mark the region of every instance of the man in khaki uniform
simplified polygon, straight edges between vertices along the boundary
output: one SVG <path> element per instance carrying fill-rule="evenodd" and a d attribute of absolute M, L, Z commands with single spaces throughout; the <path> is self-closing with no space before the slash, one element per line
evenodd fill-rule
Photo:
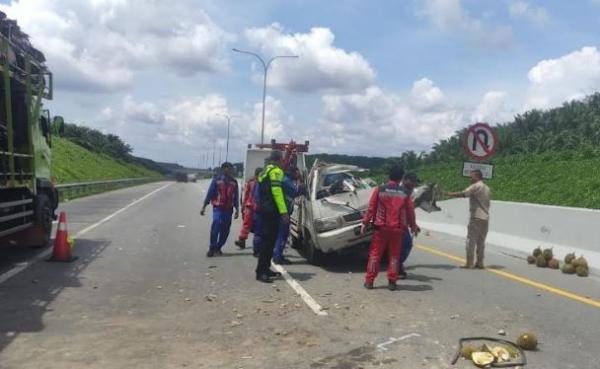
<path fill-rule="evenodd" d="M 446 196 L 455 197 L 469 197 L 470 207 L 470 216 L 466 246 L 466 263 L 462 268 L 470 269 L 474 267 L 478 269 L 484 269 L 484 258 L 485 240 L 488 232 L 489 222 L 490 194 L 490 189 L 483 181 L 483 176 L 481 170 L 473 170 L 470 174 L 472 184 L 462 192 L 449 192 L 445 193 Z M 473 262 L 475 251 L 477 256 L 475 265 Z"/>

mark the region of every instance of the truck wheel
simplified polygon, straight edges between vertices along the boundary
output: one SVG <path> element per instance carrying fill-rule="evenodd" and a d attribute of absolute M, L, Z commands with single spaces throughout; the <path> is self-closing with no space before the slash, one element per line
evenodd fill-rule
<path fill-rule="evenodd" d="M 303 255 L 307 260 L 310 264 L 317 265 L 321 265 L 323 261 L 324 257 L 324 253 L 316 248 L 312 239 L 309 232 L 306 232 L 305 234 L 303 251 Z"/>
<path fill-rule="evenodd" d="M 44 247 L 48 245 L 51 239 L 52 223 L 53 205 L 49 197 L 45 194 L 41 194 L 37 196 L 35 207 L 35 225 L 30 231 L 30 240 L 29 244 L 33 247 Z"/>

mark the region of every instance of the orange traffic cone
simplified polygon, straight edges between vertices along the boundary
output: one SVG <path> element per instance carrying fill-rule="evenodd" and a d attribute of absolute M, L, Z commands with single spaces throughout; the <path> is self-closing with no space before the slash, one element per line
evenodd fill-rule
<path fill-rule="evenodd" d="M 58 226 L 55 237 L 52 256 L 48 261 L 65 262 L 70 262 L 76 259 L 76 257 L 73 257 L 71 251 L 71 246 L 69 241 L 69 237 L 67 229 L 66 215 L 65 212 L 60 212 Z"/>

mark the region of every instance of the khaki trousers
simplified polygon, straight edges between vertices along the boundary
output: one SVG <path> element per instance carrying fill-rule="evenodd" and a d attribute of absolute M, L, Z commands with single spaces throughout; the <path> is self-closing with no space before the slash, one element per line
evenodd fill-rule
<path fill-rule="evenodd" d="M 471 218 L 468 227 L 468 233 L 466 243 L 466 264 L 473 267 L 474 256 L 476 251 L 477 259 L 476 265 L 483 266 L 485 245 L 485 241 L 488 231 L 489 221 L 475 218 Z"/>

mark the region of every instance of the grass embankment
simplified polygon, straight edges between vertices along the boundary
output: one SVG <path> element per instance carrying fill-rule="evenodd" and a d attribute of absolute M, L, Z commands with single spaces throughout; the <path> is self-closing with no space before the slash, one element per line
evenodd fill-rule
<path fill-rule="evenodd" d="M 52 175 L 56 178 L 58 183 L 65 183 L 95 181 L 119 179 L 145 177 L 161 178 L 159 173 L 149 170 L 139 165 L 118 160 L 104 154 L 92 152 L 66 139 L 57 137 L 53 137 L 52 158 Z"/>
<path fill-rule="evenodd" d="M 589 153 L 569 152 L 551 152 L 535 155 L 518 155 L 501 157 L 493 160 L 494 168 L 494 178 L 486 181 L 492 190 L 493 199 L 498 200 L 600 209 L 600 157 L 594 156 L 590 157 Z M 462 176 L 462 162 L 434 164 L 420 167 L 418 173 L 424 182 L 439 182 L 445 191 L 456 191 L 464 189 L 468 184 L 468 179 Z"/>

